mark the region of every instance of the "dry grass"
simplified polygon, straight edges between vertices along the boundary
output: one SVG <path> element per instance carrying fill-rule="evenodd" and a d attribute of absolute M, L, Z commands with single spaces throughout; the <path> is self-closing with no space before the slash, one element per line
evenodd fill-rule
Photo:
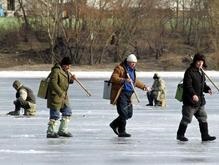
<path fill-rule="evenodd" d="M 182 71 L 186 69 L 189 65 L 191 61 L 189 58 L 181 55 L 173 54 L 169 54 L 167 55 L 163 55 L 158 61 L 154 58 L 139 60 L 137 64 L 137 70 L 140 71 Z M 49 71 L 53 65 L 49 64 L 41 64 L 33 60 L 27 59 L 24 58 L 26 57 L 19 58 L 15 55 L 1 55 L 0 53 L 0 70 L 22 70 L 43 71 Z M 110 63 L 106 64 L 97 64 L 90 66 L 92 65 L 74 65 L 71 70 L 80 71 L 112 71 L 117 64 L 120 64 L 118 63 Z M 219 57 L 216 52 L 215 54 L 211 54 L 207 56 L 207 63 L 209 67 L 207 68 L 210 70 L 214 69 L 215 70 L 219 69 Z"/>

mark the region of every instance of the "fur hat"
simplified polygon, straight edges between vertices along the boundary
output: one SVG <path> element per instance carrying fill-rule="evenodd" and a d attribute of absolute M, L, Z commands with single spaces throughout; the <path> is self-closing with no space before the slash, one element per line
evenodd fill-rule
<path fill-rule="evenodd" d="M 68 57 L 64 57 L 61 61 L 61 63 L 59 64 L 64 65 L 71 65 L 72 63 L 70 58 Z"/>
<path fill-rule="evenodd" d="M 205 59 L 205 56 L 203 54 L 197 53 L 194 55 L 193 62 L 192 64 L 195 65 L 196 62 L 199 61 L 203 61 L 203 67 L 207 68 L 205 67 L 207 67 Z"/>
<path fill-rule="evenodd" d="M 13 87 L 17 90 L 18 89 L 22 86 L 22 84 L 19 80 L 15 80 L 13 83 Z"/>

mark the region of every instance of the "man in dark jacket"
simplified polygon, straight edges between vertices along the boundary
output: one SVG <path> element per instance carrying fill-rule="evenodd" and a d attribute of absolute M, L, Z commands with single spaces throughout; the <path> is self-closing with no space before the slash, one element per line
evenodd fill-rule
<path fill-rule="evenodd" d="M 58 138 L 59 136 L 68 137 L 72 137 L 72 134 L 68 131 L 68 127 L 72 113 L 69 103 L 69 100 L 67 92 L 68 92 L 69 84 L 72 84 L 75 79 L 76 79 L 75 75 L 71 75 L 69 71 L 71 63 L 71 61 L 69 57 L 64 57 L 60 63 L 61 64 L 55 64 L 51 70 L 51 72 L 48 86 L 47 105 L 47 106 L 50 110 L 50 119 L 48 123 L 47 136 L 47 138 Z M 58 132 L 56 131 L 56 127 L 60 118 L 60 113 L 62 114 L 62 118 L 60 121 Z"/>
<path fill-rule="evenodd" d="M 16 80 L 13 82 L 13 86 L 16 91 L 16 100 L 13 102 L 15 106 L 15 110 L 8 113 L 8 115 L 13 115 L 17 116 L 21 114 L 20 113 L 21 108 L 25 109 L 24 110 L 24 115 L 28 116 L 32 116 L 36 115 L 36 100 L 32 90 L 30 88 L 23 86 L 23 85 L 20 81 Z"/>
<path fill-rule="evenodd" d="M 177 133 L 177 139 L 181 141 L 188 141 L 188 140 L 184 135 L 186 131 L 187 127 L 188 124 L 192 122 L 192 117 L 195 116 L 199 123 L 202 141 L 212 141 L 216 139 L 216 137 L 208 135 L 208 131 L 207 114 L 205 110 L 205 104 L 206 104 L 203 92 L 206 93 L 212 94 L 210 87 L 206 84 L 205 79 L 206 81 L 204 73 L 202 69 L 203 67 L 207 67 L 206 64 L 204 55 L 198 53 L 194 55 L 193 61 L 190 66 L 185 72 L 183 82 L 183 100 L 182 113 L 182 117 Z"/>

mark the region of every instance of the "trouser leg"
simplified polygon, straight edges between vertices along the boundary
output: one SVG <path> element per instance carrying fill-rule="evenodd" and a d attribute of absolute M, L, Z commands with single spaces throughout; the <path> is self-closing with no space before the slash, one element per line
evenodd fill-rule
<path fill-rule="evenodd" d="M 187 125 L 185 125 L 181 123 L 180 123 L 178 128 L 177 135 L 177 140 L 184 141 L 188 141 L 188 140 L 185 136 L 186 128 L 187 130 Z"/>
<path fill-rule="evenodd" d="M 15 109 L 14 111 L 11 111 L 7 114 L 10 115 L 20 115 L 20 112 L 21 108 L 28 109 L 26 108 L 30 108 L 30 107 L 27 101 L 26 101 L 22 99 L 18 99 L 14 101 Z"/>
<path fill-rule="evenodd" d="M 122 92 L 120 95 L 120 96 L 117 102 L 117 111 L 119 115 L 118 120 L 118 134 L 119 132 L 118 136 L 123 137 L 130 137 L 131 135 L 126 133 L 126 120 L 130 119 L 132 117 L 133 113 L 133 107 L 130 100 L 131 98 L 132 92 Z"/>
<path fill-rule="evenodd" d="M 205 110 L 205 108 L 206 107 L 202 106 L 200 107 L 199 107 L 198 111 L 194 114 L 198 121 L 199 121 L 199 125 L 201 136 L 202 141 L 212 141 L 216 139 L 216 137 L 214 136 L 210 136 L 208 132 L 207 114 Z"/>
<path fill-rule="evenodd" d="M 182 118 L 179 125 L 177 132 L 177 140 L 183 141 L 187 141 L 189 140 L 185 137 L 185 133 L 188 125 L 190 122 L 191 124 L 192 118 L 196 110 L 193 108 L 189 106 L 184 106 L 183 104 L 182 109 Z"/>
<path fill-rule="evenodd" d="M 146 104 L 152 106 L 153 104 L 153 98 L 151 90 L 150 92 L 147 92 L 147 96 L 149 104 Z"/>
<path fill-rule="evenodd" d="M 30 108 L 29 102 L 22 99 L 18 99 L 14 101 L 15 109 L 15 110 L 8 113 L 8 114 L 13 115 L 20 115 L 20 111 L 22 107 L 24 110 L 24 115 L 27 109 L 31 109 Z"/>

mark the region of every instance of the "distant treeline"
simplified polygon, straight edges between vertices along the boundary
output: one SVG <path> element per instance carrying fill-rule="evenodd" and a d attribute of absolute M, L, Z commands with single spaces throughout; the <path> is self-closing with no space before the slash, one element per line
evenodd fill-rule
<path fill-rule="evenodd" d="M 74 0 L 63 1 L 57 0 L 31 0 L 30 4 L 28 0 L 24 1 L 18 0 L 20 7 L 15 13 L 15 21 L 8 26 L 4 23 L 12 19 L 7 17 L 0 19 L 5 21 L 0 21 L 1 30 L 1 47 L 16 48 L 19 42 L 31 42 L 41 44 L 40 51 L 45 52 L 40 55 L 45 56 L 46 62 L 54 63 L 65 55 L 70 56 L 74 64 L 90 64 L 116 62 L 120 61 L 129 53 L 135 53 L 139 59 L 152 58 L 159 59 L 162 55 L 170 53 L 180 54 L 185 56 L 200 52 L 208 54 L 217 52 L 219 44 L 219 2 L 216 0 L 134 0 L 100 0 L 102 1 Z M 31 49 L 36 48 L 35 43 Z"/>

